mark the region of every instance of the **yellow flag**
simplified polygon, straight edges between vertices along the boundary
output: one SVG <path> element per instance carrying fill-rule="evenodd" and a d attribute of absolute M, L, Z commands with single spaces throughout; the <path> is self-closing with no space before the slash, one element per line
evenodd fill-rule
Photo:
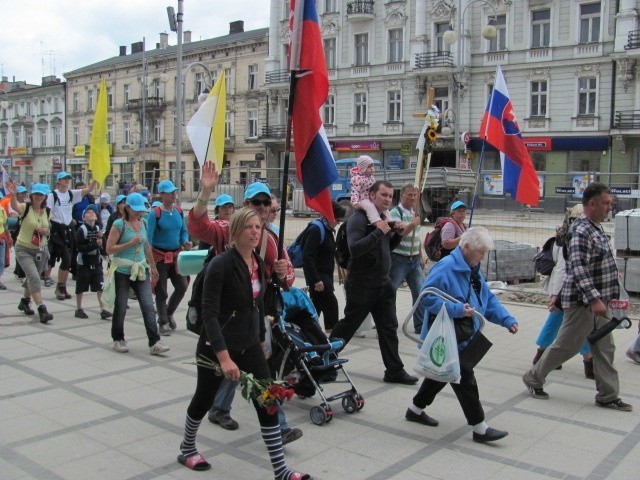
<path fill-rule="evenodd" d="M 101 189 L 104 185 L 105 178 L 110 174 L 111 169 L 107 127 L 107 91 L 106 80 L 102 79 L 95 112 L 92 131 L 90 141 L 90 154 L 88 167 L 92 172 L 93 179 L 99 183 Z"/>

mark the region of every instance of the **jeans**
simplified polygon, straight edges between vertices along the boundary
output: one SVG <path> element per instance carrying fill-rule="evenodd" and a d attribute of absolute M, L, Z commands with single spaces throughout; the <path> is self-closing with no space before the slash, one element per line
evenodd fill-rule
<path fill-rule="evenodd" d="M 332 331 L 331 337 L 344 339 L 346 345 L 351 339 L 368 314 L 372 314 L 378 335 L 378 341 L 383 361 L 388 373 L 392 375 L 401 371 L 404 367 L 398 351 L 398 339 L 397 332 L 398 324 L 395 303 L 395 293 L 389 283 L 376 287 L 363 287 L 358 283 L 348 279 L 345 285 L 346 299 L 346 305 L 344 311 L 344 318 L 337 323 Z"/>
<path fill-rule="evenodd" d="M 1 277 L 4 272 L 5 264 L 5 258 L 6 244 L 4 243 L 0 243 L 0 275 Z"/>
<path fill-rule="evenodd" d="M 564 313 L 561 309 L 554 312 L 550 312 L 548 317 L 539 334 L 535 343 L 541 348 L 544 349 L 548 348 L 554 341 L 562 324 Z M 589 354 L 590 350 L 588 341 L 585 341 L 580 350 L 580 354 L 583 355 Z"/>
<path fill-rule="evenodd" d="M 210 415 L 214 415 L 229 414 L 235 394 L 236 388 L 239 382 L 225 378 L 222 382 L 215 396 L 213 404 L 209 412 Z"/>
<path fill-rule="evenodd" d="M 175 263 L 167 264 L 163 262 L 157 262 L 156 265 L 158 272 L 158 280 L 155 289 L 156 305 L 158 316 L 158 323 L 163 326 L 169 322 L 168 317 L 175 312 L 184 296 L 188 287 L 187 278 L 179 274 L 176 270 Z M 169 279 L 174 287 L 174 291 L 167 304 L 168 293 L 166 288 Z"/>
<path fill-rule="evenodd" d="M 392 265 L 390 271 L 391 286 L 395 292 L 405 280 L 410 288 L 413 304 L 415 304 L 419 296 L 424 277 L 419 255 L 415 255 L 410 257 L 394 253 L 391 254 Z M 421 302 L 414 312 L 413 317 L 414 330 L 417 334 L 421 331 L 424 315 L 424 308 Z"/>
<path fill-rule="evenodd" d="M 155 317 L 155 313 L 148 272 L 145 280 L 130 281 L 130 274 L 121 273 L 116 271 L 114 277 L 116 296 L 113 313 L 111 334 L 114 341 L 124 340 L 124 322 L 129 295 L 130 288 L 135 292 L 142 313 L 148 341 L 149 347 L 155 345 L 160 339 L 158 332 L 158 328 Z"/>

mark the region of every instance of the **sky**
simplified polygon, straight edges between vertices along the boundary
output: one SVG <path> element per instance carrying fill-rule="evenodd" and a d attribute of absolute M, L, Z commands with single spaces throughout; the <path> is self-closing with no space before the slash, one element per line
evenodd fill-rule
<path fill-rule="evenodd" d="M 176 33 L 170 31 L 166 6 L 173 6 L 177 13 L 178 0 L 21 0 L 17 1 L 0 0 L 0 73 L 9 79 L 39 85 L 43 76 L 55 75 L 62 79 L 63 73 L 119 55 L 119 45 L 126 45 L 128 55 L 131 51 L 131 44 L 145 39 L 147 50 L 155 48 L 161 32 L 169 33 L 169 45 L 177 45 Z M 183 30 L 191 30 L 193 41 L 226 35 L 229 31 L 229 21 L 244 20 L 244 31 L 269 27 L 269 10 L 270 0 L 183 0 Z"/>

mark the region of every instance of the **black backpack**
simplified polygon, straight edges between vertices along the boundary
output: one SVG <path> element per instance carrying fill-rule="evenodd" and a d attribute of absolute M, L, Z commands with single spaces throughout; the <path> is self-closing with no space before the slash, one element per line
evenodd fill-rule
<path fill-rule="evenodd" d="M 350 257 L 350 253 L 347 240 L 347 222 L 344 222 L 339 228 L 336 235 L 335 248 L 335 259 L 338 266 L 344 269 L 348 268 Z"/>
<path fill-rule="evenodd" d="M 424 242 L 424 247 L 427 257 L 431 260 L 435 262 L 448 255 L 451 251 L 443 247 L 441 237 L 442 228 L 449 222 L 453 222 L 453 220 L 448 217 L 437 222 L 433 230 L 426 235 Z"/>
<path fill-rule="evenodd" d="M 556 264 L 553 258 L 553 248 L 556 241 L 556 237 L 550 237 L 545 243 L 540 251 L 536 255 L 533 259 L 535 266 L 536 271 L 542 275 L 549 276 Z"/>
<path fill-rule="evenodd" d="M 186 326 L 187 330 L 200 335 L 203 327 L 202 304 L 202 299 L 204 280 L 206 272 L 211 260 L 216 256 L 216 251 L 214 247 L 211 247 L 204 261 L 203 269 L 196 275 L 192 288 L 192 294 L 190 299 L 188 302 L 188 307 L 186 317 Z"/>

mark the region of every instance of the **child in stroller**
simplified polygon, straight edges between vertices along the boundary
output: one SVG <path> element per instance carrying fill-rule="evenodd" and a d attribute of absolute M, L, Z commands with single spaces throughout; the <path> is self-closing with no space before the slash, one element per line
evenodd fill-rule
<path fill-rule="evenodd" d="M 357 390 L 343 366 L 349 360 L 338 358 L 337 354 L 345 344 L 341 339 L 330 342 L 320 326 L 315 308 L 306 293 L 299 289 L 292 287 L 286 292 L 281 292 L 283 308 L 280 318 L 276 320 L 272 328 L 272 353 L 270 364 L 274 378 L 285 380 L 300 398 L 312 397 L 317 392 L 322 401 L 320 406 L 313 406 L 310 411 L 311 420 L 318 426 L 328 422 L 334 417 L 330 402 L 341 398 L 343 409 L 348 413 L 353 413 L 362 409 L 364 405 L 364 400 Z M 350 387 L 348 390 L 326 397 L 320 384 L 335 381 L 341 371 Z"/>

